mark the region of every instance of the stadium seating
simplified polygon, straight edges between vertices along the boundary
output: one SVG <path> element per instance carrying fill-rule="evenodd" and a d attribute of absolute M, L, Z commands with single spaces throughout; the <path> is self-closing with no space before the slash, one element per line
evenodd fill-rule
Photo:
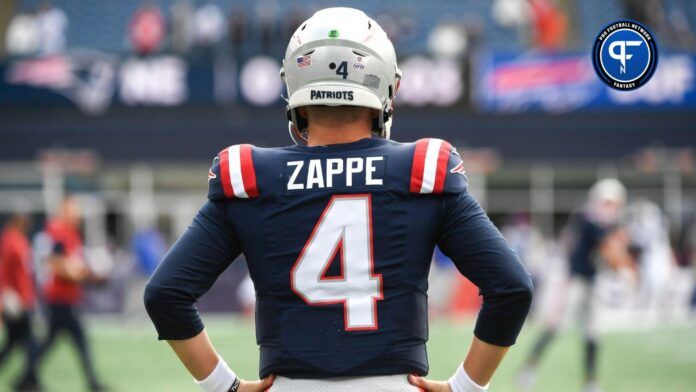
<path fill-rule="evenodd" d="M 483 30 L 485 45 L 501 50 L 520 50 L 522 47 L 513 30 L 499 27 L 491 19 L 491 0 L 447 1 L 438 2 L 438 7 L 432 7 L 426 3 L 414 0 L 402 0 L 398 9 L 388 8 L 379 2 L 361 0 L 351 2 L 351 6 L 358 7 L 377 17 L 387 14 L 394 18 L 406 18 L 410 20 L 409 33 L 397 41 L 398 49 L 403 53 L 422 52 L 426 46 L 428 32 L 441 21 L 458 21 L 466 24 L 474 20 Z M 87 47 L 113 52 L 123 51 L 127 48 L 126 29 L 131 16 L 142 3 L 140 0 L 123 0 L 116 2 L 100 2 L 73 0 L 64 0 L 57 3 L 68 15 L 70 23 L 67 40 L 69 47 Z M 614 19 L 622 16 L 621 0 L 587 0 L 575 2 L 579 17 L 574 23 L 583 38 L 571 42 L 590 42 L 593 37 L 607 18 Z M 233 2 L 221 0 L 213 0 L 209 2 L 219 5 L 224 12 L 229 12 L 232 7 L 242 7 L 248 15 L 255 16 L 260 7 L 269 7 L 276 10 L 277 26 L 281 28 L 281 13 L 288 9 L 275 0 L 260 2 L 245 0 Z M 679 6 L 687 11 L 692 23 L 696 20 L 696 5 L 687 0 L 676 0 L 668 4 L 672 7 Z M 39 0 L 21 0 L 19 9 L 34 9 L 43 2 Z M 318 9 L 326 5 L 326 2 L 318 1 L 303 2 L 303 7 L 308 10 Z M 168 17 L 171 6 L 178 0 L 162 0 L 157 3 Z M 258 24 L 250 23 L 250 33 L 249 40 L 259 36 Z"/>

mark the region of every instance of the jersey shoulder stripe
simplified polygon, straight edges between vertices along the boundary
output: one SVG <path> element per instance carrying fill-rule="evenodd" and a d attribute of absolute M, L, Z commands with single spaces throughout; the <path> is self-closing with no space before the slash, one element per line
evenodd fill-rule
<path fill-rule="evenodd" d="M 429 194 L 438 194 L 443 193 L 449 160 L 452 149 L 451 144 L 441 139 L 431 138 L 416 140 L 412 164 L 410 186 L 410 192 L 414 193 Z"/>
<path fill-rule="evenodd" d="M 245 199 L 258 197 L 259 193 L 253 159 L 253 150 L 251 144 L 240 144 L 231 146 L 221 151 L 214 162 L 210 172 L 213 176 L 209 176 L 209 197 L 218 193 L 214 188 L 217 182 L 225 198 L 241 198 Z"/>

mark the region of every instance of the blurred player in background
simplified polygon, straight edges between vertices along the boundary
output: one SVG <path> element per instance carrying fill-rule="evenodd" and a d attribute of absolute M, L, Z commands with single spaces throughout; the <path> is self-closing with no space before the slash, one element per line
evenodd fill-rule
<path fill-rule="evenodd" d="M 639 267 L 639 290 L 636 304 L 641 310 L 640 314 L 644 321 L 664 320 L 674 316 L 674 311 L 676 307 L 674 297 L 678 297 L 669 290 L 670 282 L 674 276 L 676 261 L 670 244 L 669 233 L 669 222 L 659 206 L 653 202 L 645 199 L 640 199 L 632 202 L 627 209 L 627 228 L 634 245 L 632 249 Z"/>
<path fill-rule="evenodd" d="M 32 328 L 32 313 L 34 308 L 36 297 L 30 245 L 27 235 L 31 222 L 29 215 L 23 212 L 17 212 L 11 215 L 0 236 L 0 300 L 0 305 L 5 332 L 4 344 L 0 348 L 0 366 L 4 363 L 14 347 L 21 346 L 25 353 L 25 366 L 23 374 L 16 385 L 16 390 L 40 390 L 36 372 L 37 348 Z"/>
<path fill-rule="evenodd" d="M 557 302 L 545 320 L 545 329 L 534 346 L 519 376 L 518 382 L 521 389 L 530 390 L 536 382 L 536 369 L 541 358 L 546 349 L 555 336 L 566 314 L 570 312 L 576 314 L 583 333 L 584 345 L 584 391 L 589 392 L 601 391 L 597 379 L 598 340 L 596 322 L 595 279 L 599 269 L 606 267 L 631 274 L 633 262 L 629 249 L 630 242 L 627 232 L 621 227 L 620 222 L 626 202 L 626 190 L 618 180 L 610 178 L 598 181 L 589 191 L 588 201 L 583 211 L 571 217 L 561 236 L 561 240 L 568 251 L 567 256 L 569 263 L 569 279 L 566 292 L 558 296 Z"/>
<path fill-rule="evenodd" d="M 65 332 L 69 335 L 78 352 L 82 367 L 91 391 L 104 390 L 96 375 L 93 364 L 83 323 L 80 317 L 80 306 L 83 294 L 81 285 L 92 277 L 84 258 L 81 234 L 81 211 L 78 200 L 74 197 L 68 197 L 62 201 L 56 216 L 47 223 L 45 230 L 52 243 L 52 249 L 47 258 L 48 270 L 48 279 L 44 287 L 44 294 L 48 309 L 48 334 L 39 351 L 40 357 L 44 356 L 48 350 L 52 348 L 59 333 Z"/>
<path fill-rule="evenodd" d="M 249 145 L 234 145 L 220 152 L 209 172 L 209 200 L 200 210 L 186 233 L 177 241 L 151 279 L 145 293 L 145 304 L 161 338 L 166 340 L 205 392 L 261 391 L 271 386 L 271 392 L 306 391 L 483 391 L 523 326 L 532 298 L 531 280 L 519 259 L 468 191 L 461 157 L 449 143 L 439 139 L 425 139 L 406 144 L 389 141 L 392 104 L 401 79 L 393 46 L 380 26 L 361 11 L 348 8 L 329 8 L 318 12 L 298 27 L 289 43 L 281 75 L 287 86 L 291 137 L 297 145 L 283 148 L 259 148 Z M 468 354 L 448 382 L 424 380 L 429 370 L 426 349 L 428 336 L 427 277 L 436 243 L 464 276 L 479 286 L 484 299 Z M 211 345 L 194 305 L 233 260 L 244 252 L 256 291 L 257 340 L 260 347 L 260 382 L 240 381 Z"/>

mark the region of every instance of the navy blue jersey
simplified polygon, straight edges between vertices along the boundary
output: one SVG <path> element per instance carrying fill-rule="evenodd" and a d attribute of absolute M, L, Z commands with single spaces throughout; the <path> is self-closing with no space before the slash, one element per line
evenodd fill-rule
<path fill-rule="evenodd" d="M 217 277 L 240 253 L 244 253 L 257 294 L 256 334 L 260 352 L 260 377 L 270 374 L 307 378 L 401 374 L 427 374 L 427 276 L 436 243 L 462 273 L 479 287 L 484 300 L 474 333 L 482 340 L 501 346 L 513 345 L 524 321 L 531 301 L 531 282 L 520 261 L 467 190 L 467 182 L 459 155 L 448 143 L 438 139 L 426 139 L 407 144 L 373 138 L 352 143 L 318 147 L 259 148 L 248 145 L 231 146 L 218 154 L 209 173 L 209 201 L 203 206 L 186 233 L 173 246 L 147 286 L 145 304 L 161 339 L 185 339 L 197 335 L 204 328 L 193 304 L 214 282 Z"/>
<path fill-rule="evenodd" d="M 594 220 L 586 213 L 578 213 L 571 218 L 569 223 L 572 237 L 572 247 L 569 254 L 569 262 L 570 274 L 574 276 L 578 276 L 592 281 L 596 275 L 597 269 L 597 260 L 599 249 L 606 236 L 611 230 L 601 225 Z"/>

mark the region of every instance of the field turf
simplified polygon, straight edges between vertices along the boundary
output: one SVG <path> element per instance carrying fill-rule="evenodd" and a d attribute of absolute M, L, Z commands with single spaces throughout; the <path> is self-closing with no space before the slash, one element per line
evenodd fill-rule
<path fill-rule="evenodd" d="M 605 391 L 696 391 L 696 328 L 684 326 L 637 332 L 609 333 L 604 335 L 600 361 L 601 385 Z M 165 343 L 156 341 L 151 325 L 145 321 L 125 324 L 112 319 L 97 319 L 90 322 L 91 341 L 98 371 L 111 391 L 145 392 L 156 391 L 197 391 L 188 375 Z M 258 354 L 251 322 L 231 317 L 207 318 L 208 331 L 215 345 L 231 366 L 244 378 L 256 378 Z M 563 392 L 581 390 L 581 344 L 577 332 L 569 331 L 561 334 L 549 350 L 541 365 L 537 391 Z M 443 379 L 449 376 L 464 356 L 470 339 L 472 326 L 470 322 L 435 321 L 431 325 L 431 339 L 428 347 L 431 369 L 430 377 Z M 77 357 L 64 338 L 47 357 L 42 368 L 42 375 L 47 391 L 76 392 L 85 390 L 83 378 L 77 363 Z M 514 377 L 537 332 L 535 326 L 528 326 L 496 375 L 491 386 L 491 391 L 514 391 Z M 7 391 L 20 366 L 20 357 L 16 352 L 0 370 L 0 391 Z"/>

